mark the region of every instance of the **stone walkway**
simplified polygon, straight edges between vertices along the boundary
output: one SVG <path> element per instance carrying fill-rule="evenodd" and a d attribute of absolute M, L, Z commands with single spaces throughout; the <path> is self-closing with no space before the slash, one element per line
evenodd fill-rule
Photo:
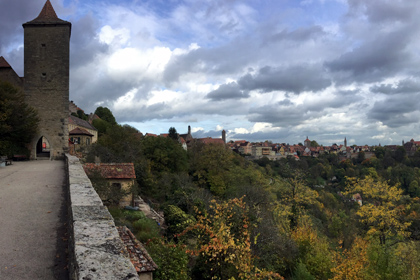
<path fill-rule="evenodd" d="M 12 166 L 0 167 L 0 279 L 68 279 L 66 259 L 66 216 L 67 212 L 65 200 L 65 161 L 38 160 L 38 161 L 13 162 Z"/>

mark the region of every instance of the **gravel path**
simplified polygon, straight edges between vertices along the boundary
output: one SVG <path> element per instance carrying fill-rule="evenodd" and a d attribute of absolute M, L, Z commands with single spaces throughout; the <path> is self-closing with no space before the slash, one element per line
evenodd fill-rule
<path fill-rule="evenodd" d="M 37 160 L 33 161 L 13 162 L 12 166 L 0 167 L 0 280 L 29 279 L 68 279 L 66 248 L 67 244 L 66 218 L 67 214 L 65 188 L 65 165 L 64 161 Z"/>

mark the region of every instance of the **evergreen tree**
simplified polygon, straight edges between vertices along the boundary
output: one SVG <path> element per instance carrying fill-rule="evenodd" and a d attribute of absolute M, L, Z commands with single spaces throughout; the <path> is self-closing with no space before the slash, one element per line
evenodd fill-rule
<path fill-rule="evenodd" d="M 0 82 L 0 155 L 7 155 L 11 156 L 15 153 L 21 153 L 28 152 L 26 146 L 32 139 L 35 135 L 37 131 L 39 119 L 35 110 L 24 102 L 24 97 L 23 92 L 14 87 L 10 83 Z"/>
<path fill-rule="evenodd" d="M 101 118 L 102 120 L 106 121 L 112 125 L 116 125 L 117 123 L 115 119 L 115 118 L 110 110 L 106 107 L 99 107 L 95 110 L 95 114 Z"/>

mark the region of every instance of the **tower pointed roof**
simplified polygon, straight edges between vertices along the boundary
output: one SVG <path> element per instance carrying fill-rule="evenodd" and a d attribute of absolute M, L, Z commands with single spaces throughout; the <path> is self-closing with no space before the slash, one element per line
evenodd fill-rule
<path fill-rule="evenodd" d="M 52 20 L 57 20 L 58 18 L 56 13 L 50 1 L 51 0 L 47 0 L 44 6 L 39 15 L 35 20 L 41 20 L 45 21 Z"/>
<path fill-rule="evenodd" d="M 63 20 L 59 19 L 50 1 L 51 0 L 47 0 L 43 8 L 37 18 L 22 25 L 25 27 L 25 25 L 40 24 L 67 24 L 71 25 L 71 23 Z"/>
<path fill-rule="evenodd" d="M 10 64 L 5 60 L 3 56 L 0 56 L 0 68 L 11 68 Z"/>

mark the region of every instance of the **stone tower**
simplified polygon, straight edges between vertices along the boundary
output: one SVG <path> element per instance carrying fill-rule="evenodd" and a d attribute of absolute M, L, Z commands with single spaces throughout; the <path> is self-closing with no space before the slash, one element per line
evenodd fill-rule
<path fill-rule="evenodd" d="M 309 140 L 308 135 L 304 142 L 304 146 L 309 148 L 310 146 L 311 148 L 311 140 Z"/>
<path fill-rule="evenodd" d="M 47 0 L 43 8 L 38 17 L 33 20 L 23 24 L 24 32 L 24 89 L 27 103 L 31 106 L 37 109 L 40 120 L 38 134 L 32 141 L 30 145 L 31 155 L 31 159 L 36 159 L 38 154 L 42 151 L 42 145 L 44 140 L 48 141 L 50 149 L 50 159 L 57 159 L 62 158 L 64 154 L 68 149 L 68 118 L 69 86 L 69 67 L 71 23 L 58 18 L 49 0 Z"/>
<path fill-rule="evenodd" d="M 224 143 L 225 145 L 226 143 L 226 132 L 224 129 L 222 132 L 222 139 Z"/>

